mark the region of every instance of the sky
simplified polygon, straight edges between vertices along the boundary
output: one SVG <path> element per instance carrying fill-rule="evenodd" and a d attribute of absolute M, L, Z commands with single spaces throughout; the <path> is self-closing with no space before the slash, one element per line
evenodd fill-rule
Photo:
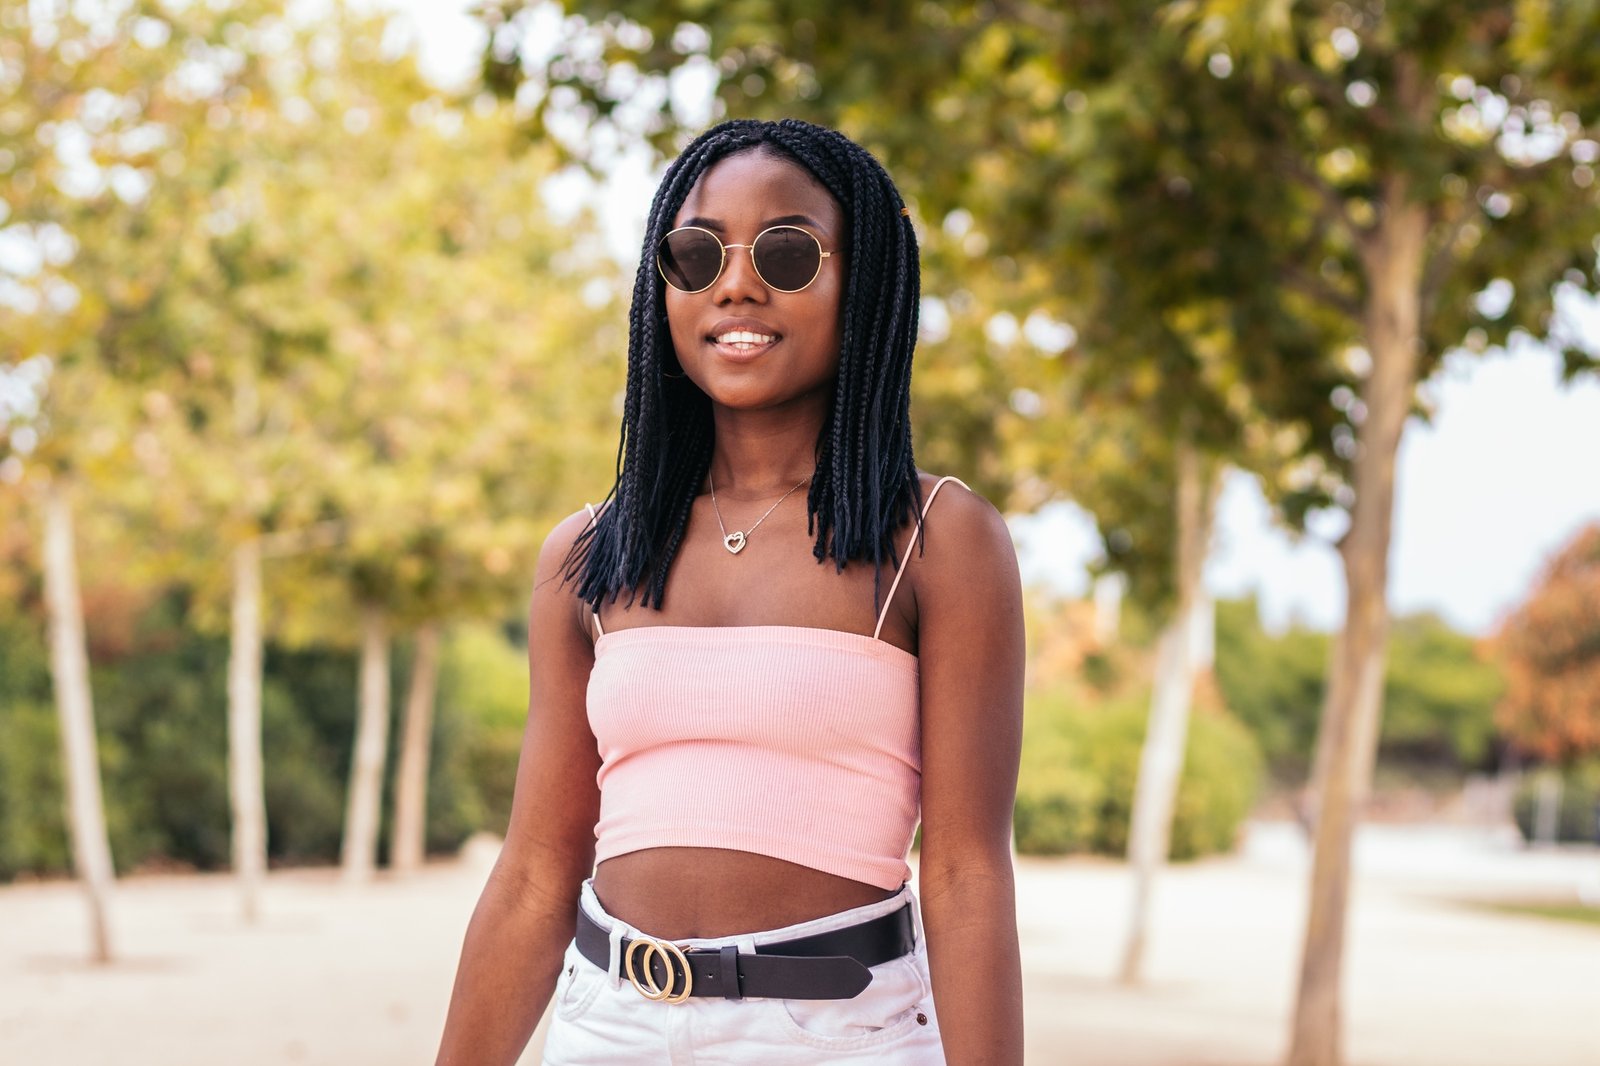
<path fill-rule="evenodd" d="M 1396 612 L 1434 611 L 1467 633 L 1486 634 L 1526 595 L 1547 558 L 1587 524 L 1600 521 L 1600 381 L 1561 384 L 1557 357 L 1529 342 L 1484 355 L 1453 353 L 1423 391 L 1436 413 L 1429 423 L 1412 419 L 1400 448 L 1389 601 Z M 1333 544 L 1346 521 L 1340 511 L 1317 516 L 1308 535 L 1292 539 L 1275 522 L 1253 477 L 1230 474 L 1220 500 L 1213 551 L 1206 570 L 1207 589 L 1220 599 L 1256 594 L 1264 623 L 1277 630 L 1294 622 L 1331 630 L 1341 623 L 1344 607 L 1343 579 Z M 1079 596 L 1088 590 L 1087 566 L 1100 554 L 1092 518 L 1070 503 L 1011 520 L 1026 580 Z M 389 0 L 416 21 L 424 71 L 441 83 L 459 82 L 474 75 L 483 40 L 481 28 L 463 14 L 467 0 Z M 653 181 L 638 159 L 612 182 L 601 216 L 608 245 L 624 260 L 636 254 Z M 544 191 L 554 211 L 575 210 L 585 191 L 578 183 L 556 182 Z M 1600 309 L 1579 309 L 1585 335 L 1600 347 Z"/>

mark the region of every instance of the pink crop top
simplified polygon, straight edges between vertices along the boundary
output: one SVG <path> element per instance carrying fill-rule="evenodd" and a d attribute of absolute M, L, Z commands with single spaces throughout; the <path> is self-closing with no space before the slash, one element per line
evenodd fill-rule
<path fill-rule="evenodd" d="M 878 638 L 915 543 L 913 537 L 889 590 L 872 636 L 804 626 L 645 626 L 599 634 L 587 693 L 588 717 L 602 759 L 596 861 L 661 845 L 725 848 L 762 854 L 887 889 L 898 888 L 910 875 L 906 859 L 919 814 L 921 773 L 918 657 Z M 945 477 L 930 490 L 921 518 L 945 483 L 958 479 Z"/>

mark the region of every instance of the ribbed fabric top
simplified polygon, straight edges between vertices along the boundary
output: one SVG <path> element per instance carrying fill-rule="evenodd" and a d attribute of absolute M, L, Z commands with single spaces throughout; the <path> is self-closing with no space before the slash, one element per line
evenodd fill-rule
<path fill-rule="evenodd" d="M 910 877 L 907 856 L 920 811 L 921 758 L 919 665 L 917 657 L 877 638 L 910 556 L 909 545 L 872 636 L 822 628 L 780 625 L 733 627 L 642 626 L 600 634 L 587 690 L 588 718 L 602 758 L 596 861 L 647 848 L 667 846 L 726 848 L 767 855 L 886 889 L 897 888 Z M 927 496 L 923 517 L 946 480 L 939 481 Z"/>
<path fill-rule="evenodd" d="M 768 855 L 887 889 L 897 888 L 910 877 L 906 860 L 920 805 L 920 740 L 918 667 L 916 656 L 867 635 L 791 626 L 705 627 L 648 626 L 607 633 L 599 638 L 588 690 L 589 722 L 599 744 L 601 812 L 596 828 L 598 861 L 647 847 L 676 846 L 728 848 Z"/>

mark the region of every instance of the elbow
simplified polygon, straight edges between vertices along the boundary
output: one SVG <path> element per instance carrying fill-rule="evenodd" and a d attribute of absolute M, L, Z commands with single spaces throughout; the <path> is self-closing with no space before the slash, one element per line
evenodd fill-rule
<path fill-rule="evenodd" d="M 1014 864 L 1008 841 L 1000 845 L 923 849 L 919 865 L 919 882 L 924 900 L 935 900 L 946 897 L 977 901 L 998 897 L 1013 898 L 1015 889 Z"/>

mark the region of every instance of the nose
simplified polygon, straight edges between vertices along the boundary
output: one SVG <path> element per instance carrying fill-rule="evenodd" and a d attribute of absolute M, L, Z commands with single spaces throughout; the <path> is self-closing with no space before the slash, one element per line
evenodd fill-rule
<path fill-rule="evenodd" d="M 742 302 L 764 303 L 769 295 L 769 291 L 754 268 L 752 249 L 750 245 L 730 244 L 724 246 L 724 262 L 722 271 L 712 286 L 711 296 L 718 305 Z"/>

